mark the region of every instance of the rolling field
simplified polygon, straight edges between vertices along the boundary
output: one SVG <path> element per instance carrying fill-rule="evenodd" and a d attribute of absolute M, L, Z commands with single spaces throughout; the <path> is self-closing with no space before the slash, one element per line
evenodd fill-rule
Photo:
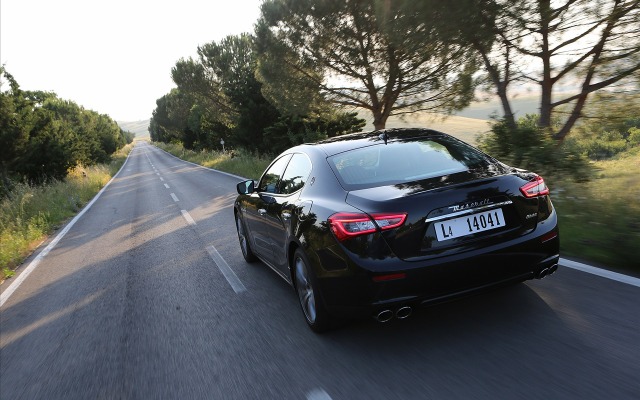
<path fill-rule="evenodd" d="M 392 116 L 387 121 L 386 128 L 429 128 L 449 134 L 471 144 L 477 144 L 478 136 L 489 131 L 491 121 L 452 115 L 448 116 L 440 114 L 425 113 L 423 112 L 400 117 Z M 361 115 L 367 122 L 363 130 L 368 131 L 373 130 L 371 119 Z"/>

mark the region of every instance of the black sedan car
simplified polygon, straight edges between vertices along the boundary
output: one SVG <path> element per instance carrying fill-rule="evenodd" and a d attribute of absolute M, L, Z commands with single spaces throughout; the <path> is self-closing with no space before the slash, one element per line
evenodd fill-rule
<path fill-rule="evenodd" d="M 508 166 L 465 143 L 441 132 L 423 129 L 394 129 L 347 135 L 289 149 L 275 159 L 257 182 L 250 180 L 237 184 L 238 195 L 234 208 L 236 225 L 243 256 L 249 262 L 260 259 L 294 287 L 308 325 L 317 333 L 329 328 L 335 319 L 372 315 L 380 321 L 408 317 L 415 307 L 448 300 L 498 286 L 542 277 L 556 271 L 559 258 L 559 240 L 556 214 L 543 178 L 534 173 Z"/>

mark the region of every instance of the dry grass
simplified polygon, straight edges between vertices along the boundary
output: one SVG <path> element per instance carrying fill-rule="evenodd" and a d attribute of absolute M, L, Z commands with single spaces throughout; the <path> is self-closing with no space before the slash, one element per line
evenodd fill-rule
<path fill-rule="evenodd" d="M 159 148 L 182 159 L 210 168 L 222 171 L 251 179 L 258 179 L 272 160 L 272 158 L 246 152 L 241 150 L 232 152 L 212 151 L 203 150 L 199 151 L 186 150 L 182 145 L 173 143 L 169 144 L 157 142 L 152 143 Z"/>
<path fill-rule="evenodd" d="M 23 184 L 18 184 L 14 187 L 9 196 L 0 202 L 0 281 L 13 275 L 13 270 L 50 234 L 67 220 L 79 212 L 111 178 L 120 168 L 133 145 L 128 145 L 114 155 L 111 164 L 87 167 L 79 166 L 70 171 L 67 177 L 62 181 L 55 181 L 44 185 L 34 186 Z"/>

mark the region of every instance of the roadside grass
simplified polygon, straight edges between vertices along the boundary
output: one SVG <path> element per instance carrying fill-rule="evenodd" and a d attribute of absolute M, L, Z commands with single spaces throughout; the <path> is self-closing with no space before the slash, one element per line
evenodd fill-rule
<path fill-rule="evenodd" d="M 59 228 L 64 222 L 79 212 L 111 178 L 121 167 L 133 145 L 129 144 L 112 156 L 112 162 L 107 165 L 99 165 L 88 167 L 79 166 L 73 169 L 63 181 L 54 181 L 44 185 L 34 186 L 23 184 L 17 184 L 7 198 L 1 200 L 0 205 L 0 281 L 12 276 L 16 267 L 55 230 Z"/>
<path fill-rule="evenodd" d="M 619 270 L 640 273 L 640 179 L 640 148 L 636 148 L 610 160 L 594 162 L 596 171 L 594 180 L 584 183 L 567 182 L 560 180 L 550 182 L 553 202 L 558 212 L 561 241 L 561 255 L 590 262 Z"/>
<path fill-rule="evenodd" d="M 255 180 L 259 179 L 261 175 L 273 159 L 268 156 L 254 154 L 242 150 L 230 152 L 212 151 L 197 151 L 187 150 L 180 144 L 171 143 L 167 144 L 153 141 L 153 145 L 179 158 L 210 168 Z"/>

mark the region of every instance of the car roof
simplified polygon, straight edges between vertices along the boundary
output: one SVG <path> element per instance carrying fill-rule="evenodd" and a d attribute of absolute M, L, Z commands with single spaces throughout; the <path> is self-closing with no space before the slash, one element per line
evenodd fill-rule
<path fill-rule="evenodd" d="M 325 152 L 328 157 L 342 152 L 358 148 L 370 146 L 385 140 L 384 136 L 385 134 L 387 142 L 405 138 L 437 136 L 450 136 L 446 134 L 435 130 L 421 128 L 397 128 L 393 129 L 389 129 L 341 135 L 314 143 L 306 144 L 301 146 L 309 146 L 321 148 Z"/>

